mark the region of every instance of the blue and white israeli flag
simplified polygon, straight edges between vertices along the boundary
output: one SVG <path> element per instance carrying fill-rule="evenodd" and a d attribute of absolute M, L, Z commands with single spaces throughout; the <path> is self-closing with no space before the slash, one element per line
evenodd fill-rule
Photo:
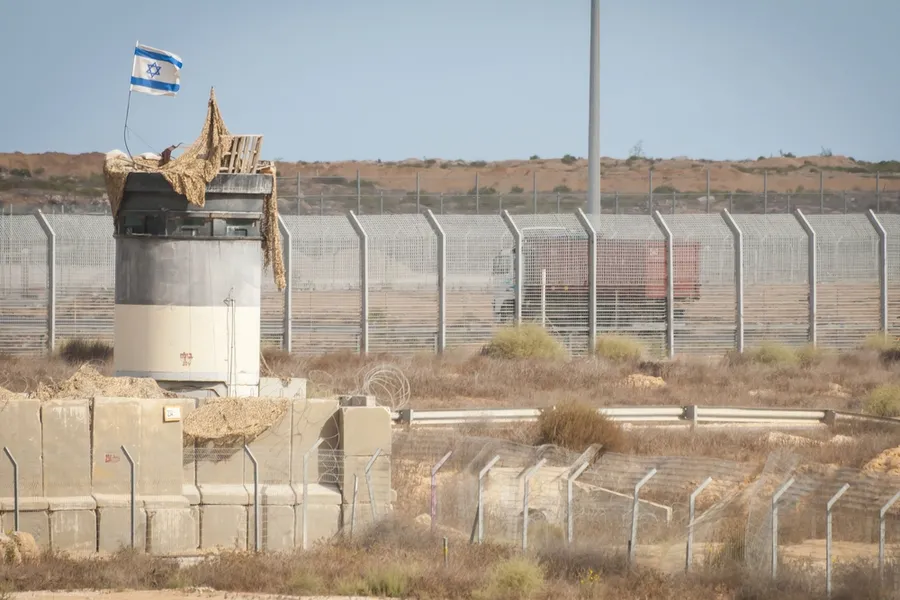
<path fill-rule="evenodd" d="M 182 65 L 180 57 L 170 52 L 138 44 L 135 48 L 130 90 L 155 95 L 175 96 L 180 88 L 180 80 L 179 76 Z"/>

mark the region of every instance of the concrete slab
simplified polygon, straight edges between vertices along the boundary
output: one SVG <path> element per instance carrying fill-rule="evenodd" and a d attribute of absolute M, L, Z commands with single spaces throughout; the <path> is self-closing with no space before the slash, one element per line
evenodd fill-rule
<path fill-rule="evenodd" d="M 183 452 L 182 421 L 164 422 L 164 407 L 178 404 L 166 399 L 140 399 L 139 404 L 141 412 L 140 423 L 140 433 L 138 481 L 138 493 L 142 495 L 178 495 L 182 493 Z"/>
<path fill-rule="evenodd" d="M 147 513 L 149 522 L 147 528 L 149 536 L 147 547 L 148 553 L 159 555 L 169 555 L 199 549 L 199 540 L 195 537 L 196 527 L 193 511 L 189 508 L 166 508 L 148 509 Z"/>
<path fill-rule="evenodd" d="M 19 530 L 25 532 L 30 533 L 34 538 L 39 547 L 44 548 L 50 548 L 50 538 L 49 515 L 47 511 L 20 511 L 20 521 Z M 0 517 L 0 529 L 5 532 L 14 530 L 14 514 L 11 512 L 4 512 Z"/>
<path fill-rule="evenodd" d="M 341 531 L 341 504 L 315 505 L 311 504 L 308 511 L 309 527 L 307 534 L 310 546 L 318 542 L 330 540 Z M 295 520 L 296 524 L 295 543 L 296 547 L 302 547 L 303 510 L 301 506 L 296 506 L 295 511 Z"/>
<path fill-rule="evenodd" d="M 371 501 L 365 477 L 365 467 L 370 459 L 366 457 L 357 457 L 349 456 L 344 458 L 344 469 L 342 475 L 342 490 L 344 504 L 352 501 L 354 474 L 358 476 L 358 502 L 367 504 Z M 391 504 L 391 467 L 390 456 L 379 456 L 373 465 L 370 475 L 371 483 L 376 506 L 384 506 Z"/>
<path fill-rule="evenodd" d="M 141 409 L 139 401 L 135 399 L 96 397 L 94 401 L 93 430 L 93 495 L 128 495 L 130 488 L 130 475 L 129 464 L 121 448 L 124 444 L 136 462 L 140 465 L 141 435 Z"/>
<path fill-rule="evenodd" d="M 111 553 L 130 546 L 130 508 L 97 508 L 98 522 L 98 551 Z M 140 507 L 136 513 L 135 536 L 135 547 L 142 551 L 146 548 L 146 512 Z"/>
<path fill-rule="evenodd" d="M 235 505 L 248 506 L 252 501 L 252 490 L 241 484 L 203 484 L 199 485 L 200 505 Z"/>
<path fill-rule="evenodd" d="M 337 485 L 308 484 L 309 501 L 311 505 L 339 505 L 342 501 L 341 491 Z M 297 506 L 304 502 L 303 485 L 295 485 L 293 488 L 295 493 Z"/>
<path fill-rule="evenodd" d="M 248 511 L 246 506 L 200 506 L 200 549 L 212 549 L 216 548 L 246 550 L 248 541 Z"/>
<path fill-rule="evenodd" d="M 89 498 L 91 494 L 91 411 L 90 401 L 86 399 L 50 400 L 41 406 L 43 453 L 44 496 L 50 497 Z"/>
<path fill-rule="evenodd" d="M 392 437 L 392 423 L 389 410 L 385 407 L 345 407 L 340 409 L 340 421 L 341 431 L 339 448 L 343 451 L 346 456 L 370 456 L 378 449 L 385 455 L 391 455 Z"/>
<path fill-rule="evenodd" d="M 182 477 L 182 489 L 184 494 L 189 496 L 198 498 L 199 503 L 199 492 L 196 487 L 196 475 L 195 444 L 183 445 L 182 452 L 182 464 L 183 468 Z M 174 398 L 170 400 L 170 404 L 181 407 L 182 417 L 182 424 L 189 414 L 195 410 L 198 403 L 197 399 L 193 398 Z"/>
<path fill-rule="evenodd" d="M 305 399 L 307 392 L 307 380 L 300 378 L 291 378 L 284 381 L 280 378 L 266 377 L 261 377 L 259 387 L 259 397 L 277 397 L 301 399 Z"/>
<path fill-rule="evenodd" d="M 267 551 L 286 551 L 294 548 L 295 525 L 294 507 L 290 506 L 263 505 L 261 509 L 262 532 L 261 543 L 261 549 Z M 252 506 L 248 512 L 248 547 L 253 548 L 255 532 L 255 525 Z"/>
<path fill-rule="evenodd" d="M 49 516 L 51 545 L 56 550 L 87 552 L 95 552 L 97 547 L 97 516 L 94 510 L 65 510 L 52 512 Z"/>
<path fill-rule="evenodd" d="M 259 464 L 259 480 L 261 484 L 270 485 L 289 485 L 291 474 L 291 438 L 293 417 L 292 412 L 294 402 L 284 399 L 287 404 L 287 410 L 280 420 L 247 444 Z M 244 452 L 244 483 L 249 486 L 253 484 L 253 464 L 249 457 Z"/>
<path fill-rule="evenodd" d="M 338 401 L 334 399 L 311 399 L 309 400 L 295 400 L 292 407 L 291 456 L 291 482 L 295 485 L 303 483 L 303 456 L 321 437 L 324 441 L 318 450 L 309 455 L 309 483 L 336 483 L 340 465 L 335 452 L 339 444 L 340 431 L 339 426 Z"/>
<path fill-rule="evenodd" d="M 18 464 L 19 472 L 20 497 L 33 497 L 38 498 L 44 496 L 41 449 L 42 445 L 42 432 L 40 420 L 40 401 L 29 399 L 18 399 L 1 404 L 2 410 L 0 417 L 0 447 L 8 447 Z M 0 498 L 13 498 L 13 471 L 11 462 L 5 454 L 0 451 Z"/>
<path fill-rule="evenodd" d="M 289 485 L 267 485 L 260 486 L 260 503 L 264 505 L 294 506 L 297 502 L 297 498 L 294 489 Z M 252 501 L 253 487 L 251 484 L 248 491 L 250 492 Z"/>

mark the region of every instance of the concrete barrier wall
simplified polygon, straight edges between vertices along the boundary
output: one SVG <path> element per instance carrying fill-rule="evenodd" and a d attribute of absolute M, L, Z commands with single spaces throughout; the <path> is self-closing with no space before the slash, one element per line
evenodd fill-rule
<path fill-rule="evenodd" d="M 183 443 L 182 422 L 164 420 L 165 407 L 180 406 L 183 419 L 206 400 L 180 399 L 97 398 L 47 401 L 24 400 L 7 403 L 0 417 L 0 446 L 7 447 L 18 466 L 19 530 L 31 533 L 41 547 L 80 552 L 112 552 L 131 543 L 131 476 L 127 451 L 135 463 L 135 546 L 155 554 L 180 554 L 221 547 L 245 549 L 255 547 L 254 463 L 242 447 L 245 442 L 258 464 L 258 477 L 261 550 L 288 550 L 302 545 L 305 513 L 307 521 L 307 541 L 311 543 L 336 536 L 349 521 L 353 474 L 359 475 L 358 516 L 357 527 L 371 521 L 370 497 L 374 498 L 380 516 L 391 510 L 390 463 L 391 420 L 387 410 L 379 407 L 341 407 L 338 400 L 304 399 L 302 387 L 298 396 L 290 399 L 287 415 L 254 440 L 229 441 L 229 447 Z M 0 528 L 14 529 L 14 476 L 11 459 L 0 455 Z M 372 495 L 365 484 L 364 467 L 376 448 L 382 451 L 370 474 Z M 304 455 L 308 473 L 304 487 Z"/>

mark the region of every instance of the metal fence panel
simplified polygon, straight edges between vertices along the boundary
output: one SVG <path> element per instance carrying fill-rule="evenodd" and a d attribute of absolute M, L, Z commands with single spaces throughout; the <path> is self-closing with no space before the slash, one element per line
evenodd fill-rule
<path fill-rule="evenodd" d="M 809 215 L 807 219 L 816 233 L 817 259 L 817 313 L 818 345 L 840 349 L 851 349 L 857 347 L 870 335 L 880 330 L 879 240 L 877 233 L 865 214 L 843 215 Z"/>
<path fill-rule="evenodd" d="M 437 343 L 438 296 L 437 289 L 437 237 L 425 217 L 420 215 L 376 215 L 358 217 L 369 239 L 369 351 L 374 352 L 405 353 L 419 351 L 434 351 Z"/>
<path fill-rule="evenodd" d="M 588 234 L 573 214 L 517 215 L 513 220 L 521 232 L 523 253 L 522 316 L 524 322 L 541 324 L 564 344 L 571 353 L 583 353 L 587 350 L 588 338 L 589 293 L 588 280 Z"/>
<path fill-rule="evenodd" d="M 616 215 L 589 216 L 589 218 L 597 233 L 598 335 L 622 335 L 639 339 L 653 354 L 662 354 L 665 349 L 665 293 L 666 281 L 664 236 L 652 217 L 639 215 Z M 661 267 L 657 264 L 660 257 L 663 261 Z"/>
<path fill-rule="evenodd" d="M 500 216 L 494 215 L 474 216 L 445 215 L 436 217 L 446 235 L 446 332 L 448 348 L 476 348 L 489 341 L 499 323 L 500 309 L 508 316 L 512 313 L 514 294 L 511 264 L 513 241 L 512 235 Z"/>
<path fill-rule="evenodd" d="M 675 353 L 720 354 L 735 347 L 736 336 L 735 305 L 734 237 L 721 215 L 669 215 L 663 217 L 674 237 Z"/>
<path fill-rule="evenodd" d="M 294 352 L 302 354 L 317 354 L 347 349 L 355 350 L 359 349 L 360 313 L 359 238 L 345 216 L 301 216 L 289 215 L 282 217 L 292 236 L 293 267 L 290 275 L 293 286 L 292 336 Z"/>
<path fill-rule="evenodd" d="M 767 342 L 777 342 L 793 346 L 802 346 L 808 342 L 808 237 L 794 215 L 732 215 L 743 235 L 744 299 L 745 343 L 748 348 Z"/>
<path fill-rule="evenodd" d="M 114 338 L 116 244 L 112 217 L 108 215 L 48 214 L 46 218 L 55 232 L 57 240 L 56 260 L 57 264 L 57 343 L 78 337 L 112 343 Z"/>
<path fill-rule="evenodd" d="M 47 237 L 36 218 L 32 215 L 10 216 L 0 214 L 0 353 L 21 354 L 39 354 L 46 350 L 48 334 L 47 310 L 48 300 Z"/>
<path fill-rule="evenodd" d="M 877 218 L 884 228 L 887 236 L 887 259 L 888 334 L 897 335 L 900 330 L 900 215 L 894 214 L 878 214 Z"/>

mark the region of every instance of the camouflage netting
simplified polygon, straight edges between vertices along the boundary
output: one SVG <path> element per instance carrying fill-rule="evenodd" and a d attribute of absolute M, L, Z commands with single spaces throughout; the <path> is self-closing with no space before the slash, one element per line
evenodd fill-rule
<path fill-rule="evenodd" d="M 224 155 L 232 138 L 223 121 L 215 97 L 215 92 L 211 90 L 206 119 L 201 134 L 180 156 L 161 166 L 158 160 L 138 157 L 131 158 L 120 152 L 109 153 L 104 164 L 104 173 L 109 201 L 115 217 L 118 213 L 128 175 L 133 172 L 160 173 L 177 193 L 184 195 L 190 203 L 201 207 L 205 205 L 206 186 L 218 173 Z M 274 165 L 265 164 L 257 172 L 271 175 L 273 179 L 273 193 L 266 198 L 262 222 L 262 232 L 265 269 L 272 265 L 275 282 L 279 290 L 284 290 L 286 283 L 277 213 L 276 173 Z"/>

